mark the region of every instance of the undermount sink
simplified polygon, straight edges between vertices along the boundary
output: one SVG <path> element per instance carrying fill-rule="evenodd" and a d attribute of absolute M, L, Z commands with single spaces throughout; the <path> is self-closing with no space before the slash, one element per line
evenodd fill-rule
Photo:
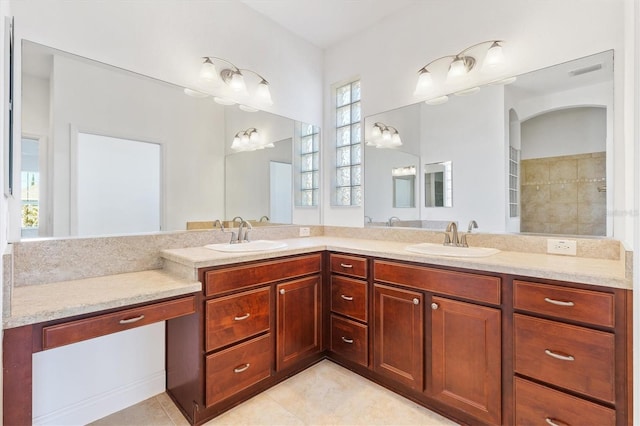
<path fill-rule="evenodd" d="M 477 247 L 469 247 L 447 246 L 441 244 L 427 243 L 419 243 L 421 244 L 416 244 L 405 247 L 405 250 L 410 252 L 428 255 L 456 257 L 485 257 L 493 255 L 501 251 L 495 248 Z"/>
<path fill-rule="evenodd" d="M 247 252 L 266 251 L 284 248 L 287 248 L 287 243 L 278 241 L 264 240 L 257 240 L 248 242 L 231 244 L 230 243 L 212 244 L 203 247 L 213 250 L 224 252 Z"/>

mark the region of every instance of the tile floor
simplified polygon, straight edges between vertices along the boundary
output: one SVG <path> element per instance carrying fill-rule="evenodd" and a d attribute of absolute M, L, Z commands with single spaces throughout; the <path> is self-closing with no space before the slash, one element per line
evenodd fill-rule
<path fill-rule="evenodd" d="M 327 360 L 326 359 L 293 377 L 277 385 L 210 421 L 205 425 L 279 425 L 404 425 L 453 426 L 455 423 L 414 403 Z M 133 406 L 92 423 L 96 426 L 158 426 L 189 425 L 167 394 L 163 393 Z"/>

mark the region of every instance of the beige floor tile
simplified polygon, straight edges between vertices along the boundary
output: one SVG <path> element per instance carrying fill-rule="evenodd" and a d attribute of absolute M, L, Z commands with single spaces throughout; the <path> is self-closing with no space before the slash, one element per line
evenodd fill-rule
<path fill-rule="evenodd" d="M 303 426 L 304 422 L 298 418 L 279 404 L 274 401 L 263 393 L 258 395 L 229 411 L 204 424 L 207 426 L 224 426 L 262 425 Z"/>
<path fill-rule="evenodd" d="M 133 406 L 113 414 L 91 423 L 92 426 L 114 426 L 119 425 L 136 426 L 174 426 L 173 421 L 169 418 L 156 397 L 152 397 Z"/>
<path fill-rule="evenodd" d="M 231 425 L 235 426 L 248 425 L 298 426 L 311 425 L 325 426 L 392 425 L 455 426 L 455 423 L 412 402 L 328 360 L 319 363 L 208 422 L 206 426 Z M 98 421 L 94 425 L 103 426 L 184 425 L 188 424 L 168 395 L 164 393 Z"/>

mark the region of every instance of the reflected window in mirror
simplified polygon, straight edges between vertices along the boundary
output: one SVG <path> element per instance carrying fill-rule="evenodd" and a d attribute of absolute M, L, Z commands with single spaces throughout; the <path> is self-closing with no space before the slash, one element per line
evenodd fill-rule
<path fill-rule="evenodd" d="M 452 207 L 452 161 L 434 163 L 425 165 L 425 207 Z"/>
<path fill-rule="evenodd" d="M 393 189 L 393 208 L 415 208 L 415 184 L 416 166 L 409 166 L 407 167 L 401 167 L 392 169 Z"/>
<path fill-rule="evenodd" d="M 319 148 L 320 132 L 319 127 L 304 123 L 297 123 L 299 128 L 298 134 L 299 136 L 297 150 L 298 167 L 299 175 L 296 191 L 296 206 L 301 207 L 312 207 L 318 205 L 319 191 Z"/>
<path fill-rule="evenodd" d="M 41 178 L 44 174 L 43 169 L 45 165 L 43 152 L 45 143 L 43 139 L 34 137 L 22 137 L 21 143 L 21 238 L 33 238 L 39 236 L 42 222 L 41 218 L 45 217 L 41 202 L 40 189 L 43 183 Z"/>
<path fill-rule="evenodd" d="M 335 92 L 336 100 L 336 178 L 334 204 L 341 206 L 359 206 L 362 202 L 362 193 L 361 189 L 362 173 L 361 115 L 360 92 L 360 81 L 358 80 L 338 87 Z"/>

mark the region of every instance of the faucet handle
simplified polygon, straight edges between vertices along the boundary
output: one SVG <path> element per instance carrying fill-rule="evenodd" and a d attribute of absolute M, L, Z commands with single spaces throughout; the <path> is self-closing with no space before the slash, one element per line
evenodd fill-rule
<path fill-rule="evenodd" d="M 467 237 L 467 233 L 462 233 L 460 236 L 460 241 L 459 246 L 464 247 L 470 247 L 468 246 Z"/>

